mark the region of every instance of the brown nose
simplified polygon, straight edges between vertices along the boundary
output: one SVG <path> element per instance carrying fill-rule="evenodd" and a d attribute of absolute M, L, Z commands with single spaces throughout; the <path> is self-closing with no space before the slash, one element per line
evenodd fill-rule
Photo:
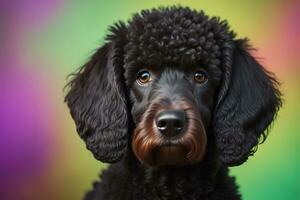
<path fill-rule="evenodd" d="M 186 122 L 185 115 L 184 111 L 178 110 L 169 110 L 165 111 L 161 111 L 156 117 L 156 126 L 159 131 L 162 135 L 172 137 L 177 135 L 183 132 L 185 125 Z"/>

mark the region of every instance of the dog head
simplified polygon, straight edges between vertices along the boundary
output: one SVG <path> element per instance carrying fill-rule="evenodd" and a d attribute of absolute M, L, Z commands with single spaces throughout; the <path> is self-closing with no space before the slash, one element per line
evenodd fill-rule
<path fill-rule="evenodd" d="M 96 159 L 111 163 L 119 161 L 130 147 L 138 158 L 144 165 L 183 165 L 201 162 L 207 148 L 208 140 L 214 140 L 213 144 L 218 151 L 221 161 L 230 166 L 242 164 L 252 153 L 261 138 L 265 139 L 267 128 L 273 120 L 281 104 L 278 83 L 272 74 L 266 71 L 249 53 L 250 48 L 245 40 L 237 40 L 225 21 L 220 21 L 217 17 L 210 18 L 202 12 L 193 11 L 187 8 L 174 7 L 158 9 L 147 10 L 135 15 L 128 24 L 120 23 L 116 24 L 111 28 L 105 44 L 99 48 L 86 64 L 79 71 L 69 83 L 70 89 L 65 99 L 77 126 L 78 133 L 85 140 L 88 149 L 92 151 Z"/>

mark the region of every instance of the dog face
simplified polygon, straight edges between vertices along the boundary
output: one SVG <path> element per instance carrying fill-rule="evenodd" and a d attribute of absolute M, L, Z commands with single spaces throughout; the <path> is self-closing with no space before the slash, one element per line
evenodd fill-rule
<path fill-rule="evenodd" d="M 266 138 L 265 130 L 272 121 L 281 103 L 276 79 L 260 65 L 249 53 L 249 47 L 246 40 L 236 40 L 233 32 L 229 30 L 227 23 L 216 18 L 209 18 L 202 12 L 193 11 L 187 8 L 174 7 L 141 12 L 134 16 L 132 20 L 126 25 L 122 23 L 117 24 L 110 29 L 111 33 L 107 38 L 107 43 L 99 49 L 74 77 L 69 84 L 70 90 L 65 99 L 77 126 L 77 131 L 87 144 L 87 148 L 91 150 L 96 158 L 105 162 L 118 162 L 130 147 L 137 157 L 144 165 L 185 165 L 201 162 L 207 148 L 207 139 L 214 140 L 213 144 L 218 151 L 220 160 L 224 163 L 231 166 L 243 163 L 252 153 L 260 138 Z"/>
<path fill-rule="evenodd" d="M 167 67 L 159 70 L 151 69 L 142 69 L 137 72 L 135 82 L 131 83 L 131 99 L 133 99 L 132 110 L 132 115 L 137 126 L 134 132 L 132 143 L 133 150 L 140 161 L 148 165 L 160 165 L 187 164 L 197 162 L 203 157 L 205 151 L 207 135 L 205 131 L 209 124 L 214 103 L 214 87 L 209 78 L 215 76 L 202 68 L 194 67 L 188 67 L 186 70 L 184 65 L 183 69 Z"/>

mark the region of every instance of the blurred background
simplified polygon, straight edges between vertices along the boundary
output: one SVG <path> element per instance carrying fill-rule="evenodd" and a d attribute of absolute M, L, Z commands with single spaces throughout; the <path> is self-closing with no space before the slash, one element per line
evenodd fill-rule
<path fill-rule="evenodd" d="M 106 166 L 94 159 L 76 133 L 75 126 L 63 101 L 64 95 L 63 88 L 66 83 L 66 77 L 84 63 L 94 50 L 102 44 L 108 26 L 120 19 L 125 20 L 129 19 L 133 13 L 141 9 L 167 5 L 179 4 L 205 10 L 208 15 L 216 15 L 228 20 L 232 28 L 238 33 L 238 37 L 249 37 L 252 45 L 258 49 L 257 56 L 262 58 L 261 62 L 268 70 L 273 71 L 281 82 L 284 96 L 284 105 L 280 112 L 267 141 L 259 147 L 255 156 L 242 166 L 232 168 L 231 173 L 236 176 L 243 197 L 247 200 L 274 200 L 281 199 L 300 200 L 300 121 L 300 77 L 300 1 L 255 0 L 249 1 L 229 0 L 225 1 L 205 0 L 128 0 L 124 1 L 110 0 L 71 1 L 63 0 L 28 0 L 24 1 L 12 0 L 1 0 L 0 5 L 0 132 L 0 199 L 6 200 L 23 199 L 42 199 L 46 200 L 61 199 L 82 199 L 84 192 L 92 188 L 92 182 L 97 179 L 99 172 Z"/>

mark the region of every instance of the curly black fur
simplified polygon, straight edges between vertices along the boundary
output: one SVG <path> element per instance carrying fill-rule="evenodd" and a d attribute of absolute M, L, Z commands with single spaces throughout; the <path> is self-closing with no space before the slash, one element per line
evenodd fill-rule
<path fill-rule="evenodd" d="M 77 126 L 77 131 L 97 160 L 114 164 L 101 174 L 101 182 L 94 183 L 94 189 L 86 195 L 86 199 L 146 199 L 159 199 L 163 200 L 174 199 L 207 199 L 216 200 L 220 199 L 237 200 L 241 198 L 233 178 L 228 175 L 228 166 L 241 165 L 254 151 L 262 137 L 263 141 L 267 136 L 267 130 L 281 105 L 281 95 L 278 89 L 278 83 L 273 75 L 262 67 L 250 54 L 251 49 L 246 39 L 236 39 L 235 35 L 226 22 L 216 17 L 209 18 L 204 12 L 181 7 L 170 7 L 141 11 L 125 24 L 120 22 L 111 27 L 105 43 L 78 72 L 68 84 L 70 89 L 65 99 Z M 151 141 L 153 146 L 150 152 L 154 151 L 165 142 L 150 126 L 149 117 L 163 105 L 165 109 L 175 105 L 185 105 L 196 126 L 191 128 L 189 137 L 180 140 L 176 140 L 176 144 L 195 145 L 193 153 L 204 153 L 203 158 L 196 155 L 184 164 L 160 165 L 158 160 L 143 157 Z M 136 84 L 136 75 L 143 67 L 154 72 L 156 78 L 149 87 L 141 87 Z M 202 86 L 196 85 L 190 81 L 189 75 L 200 67 L 208 73 L 208 82 Z M 200 139 L 205 150 L 199 150 L 199 144 L 193 144 Z M 141 131 L 145 135 L 141 138 L 138 137 Z M 139 139 L 139 143 L 134 141 Z"/>

